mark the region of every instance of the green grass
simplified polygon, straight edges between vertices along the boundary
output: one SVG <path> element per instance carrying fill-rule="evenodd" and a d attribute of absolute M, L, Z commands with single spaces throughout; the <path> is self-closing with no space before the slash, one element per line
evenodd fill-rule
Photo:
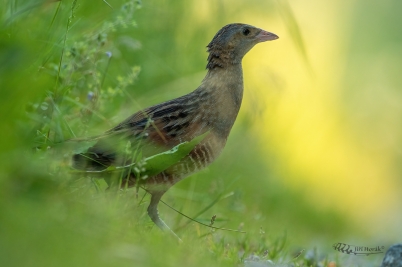
<path fill-rule="evenodd" d="M 195 55 L 193 65 L 185 66 L 172 62 L 176 51 L 172 48 L 175 36 L 168 26 L 161 34 L 166 44 L 158 50 L 173 51 L 168 60 L 159 58 L 151 52 L 157 44 L 151 38 L 156 23 L 148 18 L 149 30 L 143 17 L 140 24 L 135 17 L 141 13 L 139 1 L 130 1 L 117 3 L 72 1 L 26 1 L 7 1 L 7 5 L 1 7 L 2 21 L 0 47 L 0 82 L 1 90 L 0 110 L 4 127 L 1 132 L 0 215 L 0 258 L 4 266 L 269 266 L 269 261 L 287 266 L 328 266 L 329 261 L 336 261 L 338 266 L 358 266 L 357 261 L 351 265 L 342 264 L 341 256 L 332 250 L 332 244 L 339 241 L 352 231 L 359 232 L 357 227 L 334 211 L 315 208 L 299 193 L 282 185 L 273 157 L 268 166 L 254 134 L 249 131 L 251 119 L 240 117 L 221 158 L 208 169 L 178 184 L 164 196 L 163 201 L 193 219 L 208 225 L 215 215 L 213 226 L 245 231 L 244 233 L 212 229 L 192 221 L 161 203 L 160 214 L 183 240 L 181 244 L 155 227 L 146 214 L 149 197 L 143 190 L 108 191 L 105 181 L 71 174 L 70 160 L 74 150 L 65 141 L 70 138 L 92 136 L 108 129 L 125 115 L 132 113 L 155 99 L 140 101 L 151 95 L 161 93 L 160 88 L 182 75 L 189 77 L 206 64 L 200 55 Z M 180 12 L 185 9 L 185 3 L 180 2 L 171 7 Z M 169 94 L 169 98 L 185 92 L 182 87 Z M 164 65 L 159 68 L 149 68 L 150 64 Z M 140 48 L 140 41 L 150 45 Z M 192 85 L 200 82 L 189 78 Z M 141 69 L 144 65 L 146 69 L 143 77 Z"/>

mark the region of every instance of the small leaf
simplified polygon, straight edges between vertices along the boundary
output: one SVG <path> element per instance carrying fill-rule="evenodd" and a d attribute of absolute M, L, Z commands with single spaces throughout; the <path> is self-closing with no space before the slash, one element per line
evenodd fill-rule
<path fill-rule="evenodd" d="M 98 140 L 92 140 L 94 141 L 78 142 L 77 142 L 73 151 L 74 154 L 78 154 L 86 152 L 90 147 L 94 146 L 97 141 Z"/>
<path fill-rule="evenodd" d="M 184 142 L 176 146 L 170 150 L 153 156 L 149 157 L 145 159 L 146 165 L 146 171 L 141 173 L 143 175 L 148 175 L 149 178 L 169 168 L 189 154 L 194 148 L 197 145 L 209 134 L 209 131 L 195 138 L 188 142 Z"/>
<path fill-rule="evenodd" d="M 110 166 L 106 169 L 103 171 L 115 171 L 116 169 L 116 167 L 112 165 Z"/>

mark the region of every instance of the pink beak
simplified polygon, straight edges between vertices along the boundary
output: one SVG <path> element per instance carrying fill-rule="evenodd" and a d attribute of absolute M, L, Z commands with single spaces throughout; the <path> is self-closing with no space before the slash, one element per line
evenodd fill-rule
<path fill-rule="evenodd" d="M 262 30 L 261 30 L 259 34 L 256 37 L 259 42 L 263 42 L 268 41 L 275 40 L 279 38 L 276 34 Z"/>

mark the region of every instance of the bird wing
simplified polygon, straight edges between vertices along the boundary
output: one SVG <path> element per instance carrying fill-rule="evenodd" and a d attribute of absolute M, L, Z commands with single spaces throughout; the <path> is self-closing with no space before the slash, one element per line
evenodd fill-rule
<path fill-rule="evenodd" d="M 190 141 L 195 137 L 209 130 L 199 114 L 196 114 L 197 107 L 197 102 L 193 102 L 190 95 L 186 95 L 148 108 L 134 114 L 113 128 L 105 132 L 103 136 L 97 136 L 98 142 L 85 153 L 77 154 L 73 156 L 73 167 L 78 169 L 97 170 L 104 169 L 111 165 L 127 164 L 126 155 L 131 148 L 132 151 L 140 149 L 143 157 L 150 156 L 168 150 L 185 141 Z"/>

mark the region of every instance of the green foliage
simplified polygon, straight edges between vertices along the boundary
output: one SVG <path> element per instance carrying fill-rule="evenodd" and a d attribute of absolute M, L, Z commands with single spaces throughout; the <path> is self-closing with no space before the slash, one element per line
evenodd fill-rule
<path fill-rule="evenodd" d="M 91 121 L 94 117 L 103 121 L 107 120 L 102 114 L 106 108 L 101 104 L 108 100 L 123 95 L 128 86 L 132 86 L 138 75 L 140 70 L 138 66 L 131 67 L 126 76 L 117 76 L 118 83 L 113 86 L 105 86 L 105 80 L 113 53 L 108 49 L 113 49 L 109 40 L 109 36 L 121 29 L 136 27 L 136 23 L 133 19 L 133 15 L 139 7 L 138 2 L 130 1 L 123 5 L 119 12 L 112 21 L 104 21 L 98 29 L 92 30 L 82 35 L 72 29 L 77 25 L 76 13 L 79 6 L 76 1 L 72 1 L 64 35 L 58 43 L 52 46 L 44 56 L 44 60 L 40 67 L 40 71 L 46 73 L 51 79 L 55 80 L 55 84 L 51 90 L 47 91 L 45 98 L 31 104 L 29 108 L 32 112 L 29 115 L 35 118 L 38 123 L 35 127 L 37 132 L 37 144 L 46 145 L 48 141 L 58 142 L 77 135 L 74 131 L 78 126 L 81 130 L 78 135 L 84 135 L 91 125 Z M 61 56 L 55 56 L 59 51 Z"/>

